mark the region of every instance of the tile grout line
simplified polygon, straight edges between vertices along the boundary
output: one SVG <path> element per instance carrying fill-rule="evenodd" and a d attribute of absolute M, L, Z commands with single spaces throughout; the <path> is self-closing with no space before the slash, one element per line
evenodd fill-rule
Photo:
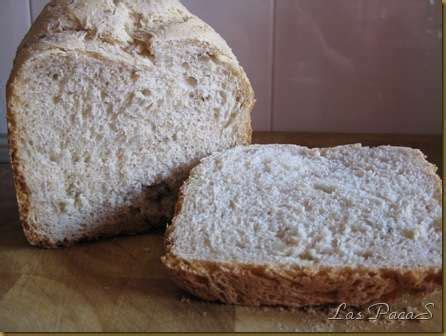
<path fill-rule="evenodd" d="M 28 0 L 29 4 L 29 16 L 30 28 L 33 22 L 33 17 L 32 12 L 33 14 L 32 7 L 33 7 L 32 4 L 32 0 Z"/>
<path fill-rule="evenodd" d="M 276 26 L 277 4 L 277 0 L 272 0 L 272 31 L 271 42 L 272 46 L 271 59 L 271 75 L 270 98 L 270 131 L 274 131 L 274 120 L 275 98 L 275 80 L 276 76 L 275 72 L 276 52 Z"/>

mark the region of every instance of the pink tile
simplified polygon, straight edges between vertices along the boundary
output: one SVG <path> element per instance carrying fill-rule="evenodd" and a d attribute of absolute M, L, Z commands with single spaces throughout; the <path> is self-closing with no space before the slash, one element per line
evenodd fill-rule
<path fill-rule="evenodd" d="M 253 115 L 253 123 L 254 129 L 259 131 L 270 130 L 271 112 L 272 54 L 273 0 L 183 0 L 183 4 L 209 24 L 224 37 L 235 53 L 248 75 L 256 92 L 257 103 Z"/>
<path fill-rule="evenodd" d="M 334 1 L 320 0 L 277 0 L 275 42 L 275 68 L 273 116 L 273 129 L 277 131 L 340 132 L 413 133 L 441 133 L 441 4 L 439 0 L 338 0 Z"/>

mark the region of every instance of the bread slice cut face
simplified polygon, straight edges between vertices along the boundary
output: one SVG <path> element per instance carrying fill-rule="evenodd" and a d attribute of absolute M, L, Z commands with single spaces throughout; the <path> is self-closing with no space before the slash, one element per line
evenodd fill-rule
<path fill-rule="evenodd" d="M 344 303 L 357 305 L 393 298 L 405 292 L 427 292 L 441 286 L 442 248 L 442 235 L 441 180 L 436 174 L 436 167 L 426 161 L 422 152 L 414 149 L 388 146 L 373 148 L 351 145 L 325 149 L 312 149 L 291 145 L 256 145 L 235 148 L 206 158 L 193 171 L 183 187 L 175 218 L 167 231 L 165 255 L 162 259 L 177 283 L 183 288 L 204 299 L 244 305 L 278 305 L 295 306 Z"/>
<path fill-rule="evenodd" d="M 165 224 L 172 216 L 178 188 L 198 161 L 209 154 L 238 145 L 251 143 L 251 126 L 250 113 L 254 104 L 254 95 L 248 78 L 224 40 L 210 27 L 191 13 L 176 0 L 59 0 L 50 2 L 39 17 L 19 49 L 8 87 L 8 116 L 9 138 L 22 224 L 28 239 L 32 244 L 50 247 L 69 244 L 81 240 L 128 233 L 137 233 Z"/>

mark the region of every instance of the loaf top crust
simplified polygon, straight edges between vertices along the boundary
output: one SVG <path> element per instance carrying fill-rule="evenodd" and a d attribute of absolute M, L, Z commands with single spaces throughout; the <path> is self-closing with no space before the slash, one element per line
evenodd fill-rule
<path fill-rule="evenodd" d="M 16 61 L 16 66 L 30 57 L 38 57 L 37 51 L 82 50 L 131 63 L 150 64 L 152 55 L 156 52 L 157 45 L 171 41 L 192 41 L 209 46 L 215 49 L 216 56 L 234 64 L 234 70 L 243 71 L 239 66 L 237 59 L 223 38 L 218 34 L 207 24 L 192 14 L 177 0 L 65 0 L 57 0 L 49 3 L 44 9 L 21 44 Z"/>

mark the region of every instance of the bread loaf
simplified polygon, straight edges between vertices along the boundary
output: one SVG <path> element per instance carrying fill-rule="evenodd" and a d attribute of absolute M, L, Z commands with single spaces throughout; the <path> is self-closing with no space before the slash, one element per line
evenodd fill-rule
<path fill-rule="evenodd" d="M 179 286 L 204 299 L 244 305 L 281 305 L 294 306 L 344 303 L 354 305 L 387 300 L 406 292 L 428 292 L 442 285 L 442 233 L 441 180 L 435 173 L 436 168 L 426 161 L 420 150 L 395 147 L 371 148 L 353 145 L 327 149 L 311 149 L 290 145 L 257 145 L 237 148 L 206 158 L 194 169 L 183 187 L 175 218 L 167 230 L 166 253 L 162 260 Z"/>
<path fill-rule="evenodd" d="M 68 245 L 81 240 L 141 232 L 163 225 L 171 218 L 178 189 L 198 160 L 214 152 L 250 142 L 251 134 L 250 113 L 254 104 L 254 95 L 249 80 L 229 47 L 217 33 L 175 0 L 55 0 L 47 5 L 20 46 L 7 88 L 9 144 L 22 226 L 30 244 L 48 247 Z"/>

